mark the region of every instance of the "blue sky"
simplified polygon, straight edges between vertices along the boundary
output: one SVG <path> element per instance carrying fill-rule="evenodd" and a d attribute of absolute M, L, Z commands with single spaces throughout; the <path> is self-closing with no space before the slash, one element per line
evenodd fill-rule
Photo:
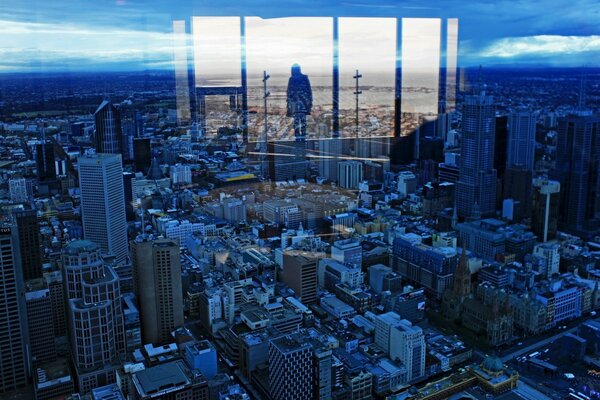
<path fill-rule="evenodd" d="M 165 1 L 147 0 L 57 0 L 48 1 L 4 0 L 0 2 L 0 72 L 71 70 L 120 70 L 170 67 L 173 53 L 171 30 L 173 19 L 188 19 L 195 15 L 236 15 L 259 16 L 266 18 L 297 16 L 423 17 L 459 18 L 459 65 L 466 66 L 478 65 L 598 66 L 600 59 L 600 4 L 599 0 L 513 1 L 495 1 L 441 0 L 437 1 L 345 0 L 332 1 L 298 0 Z"/>

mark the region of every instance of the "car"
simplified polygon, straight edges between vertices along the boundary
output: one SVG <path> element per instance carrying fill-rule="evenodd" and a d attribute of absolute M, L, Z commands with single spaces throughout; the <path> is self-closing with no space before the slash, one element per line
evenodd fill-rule
<path fill-rule="evenodd" d="M 523 342 L 519 342 L 518 341 L 517 346 L 519 346 L 523 345 Z"/>

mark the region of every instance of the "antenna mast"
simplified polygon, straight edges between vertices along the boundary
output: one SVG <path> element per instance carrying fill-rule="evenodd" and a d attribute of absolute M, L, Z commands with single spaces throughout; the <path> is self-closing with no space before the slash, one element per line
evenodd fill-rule
<path fill-rule="evenodd" d="M 355 131 L 357 144 L 356 142 L 355 146 L 356 151 L 358 149 L 359 127 L 359 97 L 362 92 L 360 89 L 359 84 L 359 79 L 362 78 L 362 74 L 360 74 L 358 69 L 357 68 L 356 73 L 353 77 L 355 80 L 355 91 L 353 92 L 355 96 Z"/>

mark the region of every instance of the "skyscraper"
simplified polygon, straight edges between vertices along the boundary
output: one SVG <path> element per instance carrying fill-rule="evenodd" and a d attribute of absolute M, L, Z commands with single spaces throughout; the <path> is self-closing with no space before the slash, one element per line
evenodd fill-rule
<path fill-rule="evenodd" d="M 313 399 L 314 382 L 313 373 L 314 368 L 313 363 L 313 353 L 311 344 L 305 341 L 303 342 L 299 341 L 293 336 L 284 336 L 273 340 L 269 343 L 269 373 L 270 395 L 275 400 L 289 400 L 287 399 L 306 400 Z"/>
<path fill-rule="evenodd" d="M 128 255 L 125 207 L 121 156 L 116 154 L 95 154 L 78 158 L 79 176 L 79 181 L 81 193 L 81 209 L 85 238 L 99 245 L 103 253 L 115 255 L 118 261 L 124 260 Z"/>
<path fill-rule="evenodd" d="M 40 240 L 40 230 L 36 210 L 14 210 L 13 215 L 15 222 L 21 254 L 23 281 L 42 277 L 42 266 Z"/>
<path fill-rule="evenodd" d="M 507 167 L 516 166 L 521 166 L 530 170 L 534 170 L 535 141 L 536 123 L 535 116 L 531 110 L 517 110 L 510 113 L 508 121 L 508 136 L 507 159 Z"/>
<path fill-rule="evenodd" d="M 65 287 L 68 303 L 68 322 L 70 334 L 71 353 L 77 374 L 79 391 L 83 394 L 88 392 L 93 388 L 110 383 L 114 376 L 114 369 L 112 364 L 125 349 L 124 329 L 120 295 L 119 279 L 113 268 L 104 264 L 99 246 L 88 240 L 79 240 L 71 242 L 63 248 L 62 258 Z"/>
<path fill-rule="evenodd" d="M 318 258 L 312 253 L 304 251 L 291 250 L 284 252 L 283 265 L 283 280 L 296 294 L 305 305 L 310 305 L 317 302 L 317 268 Z"/>
<path fill-rule="evenodd" d="M 572 232 L 580 232 L 593 230 L 599 228 L 600 206 L 600 145 L 600 117 L 582 114 L 572 115 L 558 119 L 557 157 L 555 169 L 552 171 L 551 178 L 559 181 L 561 189 L 560 195 L 559 226 Z"/>
<path fill-rule="evenodd" d="M 134 164 L 136 172 L 142 172 L 143 174 L 147 174 L 149 169 L 152 162 L 151 142 L 150 138 L 135 138 L 133 142 Z"/>
<path fill-rule="evenodd" d="M 532 170 L 524 165 L 515 164 L 507 167 L 505 171 L 504 180 L 504 199 L 513 199 L 517 204 L 515 211 L 515 220 L 519 221 L 524 218 L 528 218 L 531 214 L 532 179 Z"/>
<path fill-rule="evenodd" d="M 52 301 L 50 292 L 43 278 L 38 278 L 27 282 L 25 295 L 27 312 L 28 332 L 31 359 L 34 366 L 46 361 L 53 361 L 56 357 L 56 350 L 53 318 Z"/>
<path fill-rule="evenodd" d="M 495 122 L 494 156 L 494 167 L 497 172 L 497 177 L 501 179 L 504 177 L 504 172 L 506 168 L 507 164 L 508 135 L 508 116 L 497 116 Z"/>
<path fill-rule="evenodd" d="M 110 100 L 104 100 L 97 109 L 94 114 L 96 131 L 95 132 L 95 145 L 97 153 L 102 153 L 121 154 L 122 148 L 122 132 L 120 112 L 112 103 Z"/>
<path fill-rule="evenodd" d="M 460 178 L 457 183 L 456 198 L 456 203 L 458 214 L 463 217 L 468 218 L 472 217 L 493 215 L 495 211 L 496 181 L 496 172 L 494 165 L 495 110 L 492 96 L 487 96 L 483 90 L 479 95 L 466 96 L 463 107 L 463 116 L 462 121 L 463 127 L 461 153 Z"/>
<path fill-rule="evenodd" d="M 18 271 L 20 262 L 17 234 L 10 226 L 1 226 L 0 231 L 0 373 L 0 393 L 10 391 L 26 384 L 28 365 L 26 350 L 26 314 L 23 291 L 24 291 L 23 282 L 20 272 Z"/>
<path fill-rule="evenodd" d="M 164 344 L 171 341 L 171 332 L 177 328 L 182 327 L 184 322 L 183 311 L 183 298 L 181 276 L 181 267 L 179 257 L 179 244 L 171 239 L 160 239 L 154 240 L 141 236 L 131 243 L 131 253 L 133 268 L 134 289 L 139 301 L 143 343 Z"/>
<path fill-rule="evenodd" d="M 50 181 L 56 179 L 55 159 L 54 148 L 52 143 L 48 142 L 44 142 L 36 145 L 36 164 L 37 174 L 39 181 L 43 182 Z"/>

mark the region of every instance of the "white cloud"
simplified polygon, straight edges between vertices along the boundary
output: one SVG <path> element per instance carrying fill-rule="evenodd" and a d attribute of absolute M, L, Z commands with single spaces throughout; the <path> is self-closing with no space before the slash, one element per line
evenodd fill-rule
<path fill-rule="evenodd" d="M 591 52 L 600 52 L 600 35 L 582 36 L 542 35 L 531 36 L 504 38 L 496 41 L 484 49 L 480 54 L 481 57 L 500 58 L 508 58 L 526 56 L 541 55 L 543 56 L 561 54 L 573 54 Z"/>
<path fill-rule="evenodd" d="M 0 66 L 4 70 L 20 70 L 24 65 L 57 66 L 80 65 L 98 63 L 119 63 L 134 64 L 148 67 L 152 62 L 171 62 L 174 49 L 172 33 L 99 26 L 89 27 L 75 24 L 37 23 L 0 20 L 0 35 L 11 39 L 0 44 Z"/>

